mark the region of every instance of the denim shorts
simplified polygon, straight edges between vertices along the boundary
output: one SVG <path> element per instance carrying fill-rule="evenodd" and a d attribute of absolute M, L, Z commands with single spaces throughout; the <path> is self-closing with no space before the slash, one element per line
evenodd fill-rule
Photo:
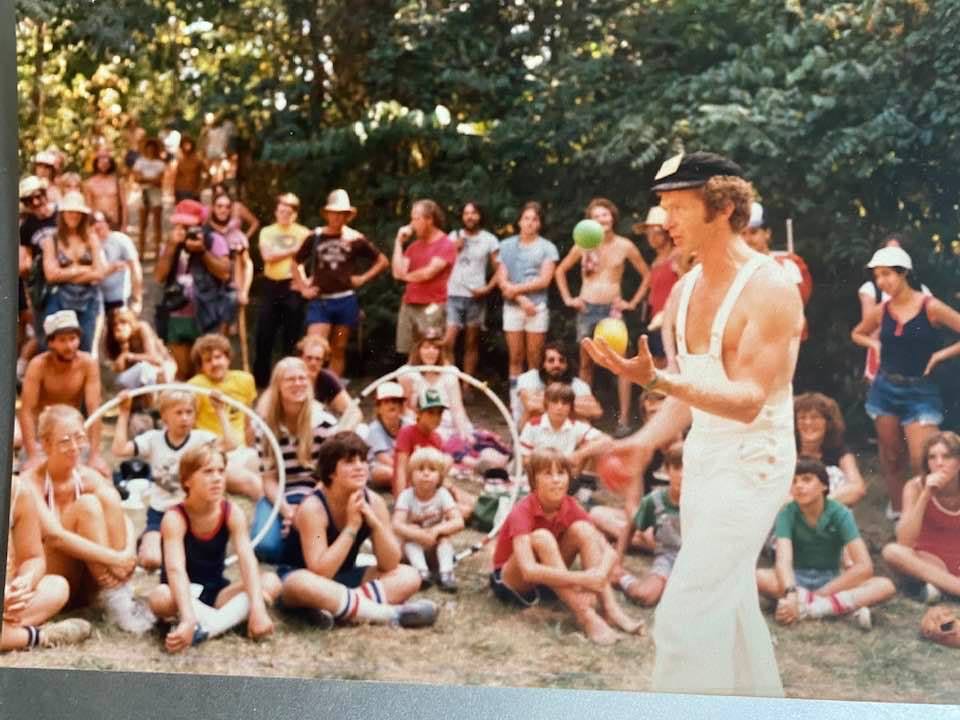
<path fill-rule="evenodd" d="M 904 383 L 895 382 L 881 371 L 871 385 L 865 404 L 865 409 L 870 418 L 874 420 L 881 416 L 896 416 L 903 426 L 915 423 L 935 425 L 939 426 L 943 420 L 943 405 L 938 386 L 930 379 L 918 379 L 914 382 Z"/>
<path fill-rule="evenodd" d="M 486 304 L 485 298 L 476 299 L 471 297 L 453 296 L 448 296 L 446 307 L 446 321 L 448 326 L 465 327 L 477 327 L 484 325 Z"/>
<path fill-rule="evenodd" d="M 360 308 L 356 295 L 352 293 L 343 297 L 327 298 L 317 298 L 310 301 L 307 306 L 306 325 L 323 324 L 347 326 L 352 328 L 358 325 Z"/>
<path fill-rule="evenodd" d="M 836 578 L 840 573 L 836 570 L 807 568 L 795 568 L 794 573 L 796 585 L 812 592 L 819 589 Z"/>
<path fill-rule="evenodd" d="M 576 326 L 577 330 L 577 338 L 578 342 L 587 337 L 591 337 L 597 324 L 602 320 L 610 316 L 612 304 L 601 304 L 585 303 L 585 308 L 583 312 L 578 313 Z"/>

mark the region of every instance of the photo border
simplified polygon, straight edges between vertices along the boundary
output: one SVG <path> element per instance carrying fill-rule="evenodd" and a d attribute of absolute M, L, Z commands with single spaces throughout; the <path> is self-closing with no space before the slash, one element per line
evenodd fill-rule
<path fill-rule="evenodd" d="M 154 717 L 225 718 L 232 720 L 269 716 L 275 718 L 338 717 L 397 718 L 449 720 L 468 712 L 473 720 L 509 718 L 573 718 L 704 717 L 737 720 L 753 717 L 790 716 L 793 720 L 847 718 L 914 720 L 957 718 L 959 706 L 896 703 L 654 694 L 639 692 L 502 688 L 303 679 L 71 670 L 0 668 L 0 716 L 7 718 L 48 718 L 69 716 L 73 720 L 143 720 Z M 14 338 L 16 323 L 17 246 L 12 241 L 16 233 L 18 164 L 16 36 L 13 0 L 0 0 L 0 199 L 0 236 L 6 238 L 0 249 L 0 299 L 6 311 L 0 311 L 0 337 Z M 0 387 L 15 387 L 15 343 L 0 342 Z M 13 412 L 0 412 L 0 467 L 11 467 Z M 0 557 L 6 557 L 10 484 L 0 482 Z M 13 397 L 2 393 L 11 411 Z"/>

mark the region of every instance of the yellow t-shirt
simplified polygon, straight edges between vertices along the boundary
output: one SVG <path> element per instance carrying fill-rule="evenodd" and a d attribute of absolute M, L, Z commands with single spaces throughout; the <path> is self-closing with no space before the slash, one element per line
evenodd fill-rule
<path fill-rule="evenodd" d="M 274 252 L 281 251 L 296 252 L 311 231 L 300 224 L 295 223 L 288 226 L 282 226 L 278 224 L 272 224 L 261 229 L 259 237 L 259 245 L 261 249 L 268 248 Z M 282 260 L 264 263 L 264 274 L 268 279 L 281 281 L 291 279 L 292 275 L 293 255 Z"/>
<path fill-rule="evenodd" d="M 255 381 L 251 374 L 240 370 L 229 370 L 223 381 L 217 385 L 204 375 L 199 374 L 188 380 L 189 384 L 220 391 L 223 395 L 250 407 L 256 397 Z M 222 430 L 215 411 L 208 397 L 197 395 L 197 406 L 196 428 L 214 433 L 219 437 L 222 436 Z M 226 409 L 230 424 L 243 444 L 245 419 L 244 413 L 227 405 Z"/>

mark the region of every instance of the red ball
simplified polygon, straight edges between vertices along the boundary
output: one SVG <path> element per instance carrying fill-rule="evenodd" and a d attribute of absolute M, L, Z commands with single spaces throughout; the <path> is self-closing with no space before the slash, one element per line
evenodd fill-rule
<path fill-rule="evenodd" d="M 633 477 L 621 459 L 616 454 L 606 454 L 599 459 L 596 464 L 596 472 L 604 486 L 611 491 L 617 493 L 622 493 L 632 481 Z"/>

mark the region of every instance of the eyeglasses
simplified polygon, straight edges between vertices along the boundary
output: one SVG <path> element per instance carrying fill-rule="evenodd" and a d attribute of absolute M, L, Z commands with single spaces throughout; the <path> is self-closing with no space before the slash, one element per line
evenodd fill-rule
<path fill-rule="evenodd" d="M 65 436 L 56 442 L 56 446 L 58 450 L 65 452 L 75 447 L 78 449 L 82 449 L 87 446 L 88 442 L 87 436 L 83 432 L 79 432 L 72 435 Z"/>
<path fill-rule="evenodd" d="M 30 195 L 26 198 L 27 202 L 31 204 L 35 204 L 46 199 L 46 192 L 42 190 Z"/>

